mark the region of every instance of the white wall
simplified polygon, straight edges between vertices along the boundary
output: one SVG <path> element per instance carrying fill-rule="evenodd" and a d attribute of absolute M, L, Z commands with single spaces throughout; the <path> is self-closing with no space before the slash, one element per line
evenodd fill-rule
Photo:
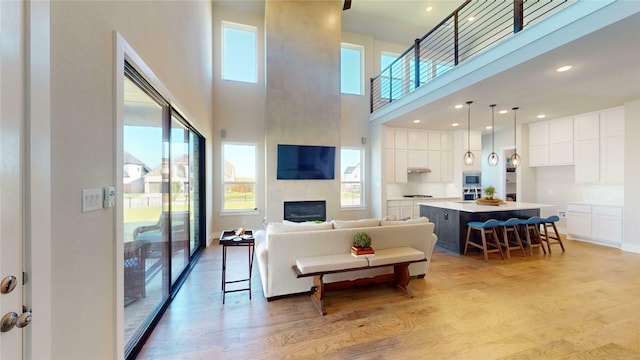
<path fill-rule="evenodd" d="M 266 198 L 264 177 L 265 171 L 265 92 L 264 59 L 265 55 L 264 48 L 264 14 L 258 13 L 241 12 L 224 6 L 213 6 L 213 15 L 213 135 L 211 140 L 213 145 L 213 153 L 210 159 L 212 163 L 214 176 L 210 179 L 213 187 L 210 193 L 213 206 L 211 214 L 213 228 L 209 235 L 208 241 L 218 237 L 222 230 L 235 228 L 242 226 L 247 228 L 258 229 L 262 227 L 262 222 L 265 215 L 265 202 Z M 221 213 L 222 205 L 224 200 L 222 190 L 222 141 L 257 144 L 256 201 L 257 212 L 245 212 L 241 214 Z M 221 71 L 221 41 L 222 37 L 221 24 L 222 20 L 257 27 L 257 83 L 250 83 L 222 80 Z M 220 137 L 222 129 L 226 133 L 224 138 Z"/>
<path fill-rule="evenodd" d="M 116 319 L 115 258 L 122 255 L 115 253 L 115 209 L 82 213 L 80 195 L 83 188 L 112 186 L 122 179 L 115 179 L 114 96 L 114 31 L 118 31 L 137 52 L 165 86 L 189 120 L 207 139 L 211 138 L 212 99 L 211 78 L 211 6 L 209 2 L 89 2 L 53 1 L 51 5 L 51 176 L 52 197 L 51 262 L 52 345 L 51 359 L 114 359 L 122 357 L 121 349 L 116 348 Z M 207 159 L 211 154 L 211 143 L 207 142 Z M 207 166 L 207 178 L 211 177 L 211 167 Z M 207 193 L 211 193 L 211 186 L 207 186 Z M 208 202 L 207 213 L 212 210 Z"/>
<path fill-rule="evenodd" d="M 640 99 L 625 103 L 625 175 L 624 179 L 625 183 L 624 188 L 624 217 L 623 221 L 624 227 L 624 237 L 622 248 L 628 251 L 640 252 L 640 167 L 637 162 L 638 156 L 640 153 L 640 120 Z"/>

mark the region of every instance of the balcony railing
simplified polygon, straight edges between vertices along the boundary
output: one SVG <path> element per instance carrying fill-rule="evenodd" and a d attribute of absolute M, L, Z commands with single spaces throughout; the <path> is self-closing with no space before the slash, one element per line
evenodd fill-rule
<path fill-rule="evenodd" d="M 370 80 L 370 109 L 372 113 L 390 103 L 399 99 L 450 70 L 459 64 L 507 37 L 577 1 L 578 0 L 520 0 L 504 1 L 482 0 L 468 0 L 420 39 L 416 39 L 414 45 L 408 49 L 386 68 Z"/>

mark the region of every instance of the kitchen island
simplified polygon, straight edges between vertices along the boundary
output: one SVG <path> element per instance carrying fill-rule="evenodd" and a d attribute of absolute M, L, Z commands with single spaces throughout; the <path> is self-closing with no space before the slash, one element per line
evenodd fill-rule
<path fill-rule="evenodd" d="M 483 222 L 490 219 L 502 220 L 506 220 L 514 217 L 523 219 L 540 215 L 540 208 L 553 205 L 517 202 L 507 202 L 498 206 L 486 205 L 479 205 L 474 201 L 434 201 L 428 202 L 420 203 L 420 216 L 427 217 L 435 224 L 435 228 L 434 233 L 438 236 L 437 247 L 443 250 L 457 254 L 463 254 L 466 240 L 467 223 L 471 221 L 479 221 Z"/>

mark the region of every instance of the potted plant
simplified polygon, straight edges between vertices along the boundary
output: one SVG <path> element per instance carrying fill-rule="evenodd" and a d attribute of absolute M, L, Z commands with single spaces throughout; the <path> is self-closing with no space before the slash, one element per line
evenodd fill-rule
<path fill-rule="evenodd" d="M 487 186 L 487 187 L 483 189 L 486 199 L 491 200 L 493 200 L 493 196 L 495 193 L 495 188 L 492 186 Z"/>
<path fill-rule="evenodd" d="M 357 256 L 371 256 L 374 254 L 374 250 L 371 247 L 371 237 L 367 233 L 363 232 L 357 232 L 354 236 L 353 243 L 351 249 L 352 255 Z"/>

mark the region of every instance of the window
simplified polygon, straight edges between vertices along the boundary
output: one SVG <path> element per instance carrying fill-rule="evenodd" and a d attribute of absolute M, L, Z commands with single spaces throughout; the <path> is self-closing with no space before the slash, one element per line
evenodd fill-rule
<path fill-rule="evenodd" d="M 343 43 L 341 49 L 341 92 L 347 94 L 362 95 L 363 81 L 363 64 L 362 66 L 364 48 L 361 46 Z"/>
<path fill-rule="evenodd" d="M 222 79 L 229 80 L 256 83 L 257 79 L 256 37 L 257 31 L 255 27 L 222 21 Z"/>
<path fill-rule="evenodd" d="M 256 175 L 256 144 L 223 143 L 223 185 L 224 201 L 222 211 L 251 210 L 256 210 L 255 196 Z"/>
<path fill-rule="evenodd" d="M 364 162 L 363 156 L 364 152 L 362 148 L 341 148 L 341 205 L 343 207 L 356 207 L 364 206 L 364 199 L 362 195 L 363 187 L 363 166 Z"/>
<path fill-rule="evenodd" d="M 386 69 L 400 56 L 398 54 L 386 53 L 382 53 L 380 61 L 381 65 L 381 71 L 383 71 L 381 78 L 381 97 L 386 99 L 390 98 L 394 100 L 399 99 L 402 95 L 402 80 L 404 77 L 404 73 L 403 60 L 396 62 L 390 69 Z"/>

